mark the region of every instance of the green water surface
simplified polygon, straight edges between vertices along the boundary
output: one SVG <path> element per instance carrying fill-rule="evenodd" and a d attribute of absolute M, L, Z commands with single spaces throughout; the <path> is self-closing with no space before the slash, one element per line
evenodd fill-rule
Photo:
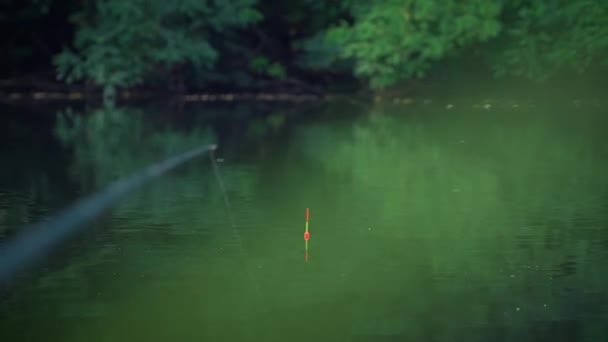
<path fill-rule="evenodd" d="M 148 164 L 201 143 L 218 141 L 217 160 L 231 207 L 226 207 L 208 158 L 199 159 L 143 187 L 36 266 L 21 273 L 0 291 L 0 341 L 539 341 L 608 341 L 608 179 L 607 104 L 597 100 L 563 98 L 535 100 L 469 98 L 457 100 L 419 99 L 411 103 L 356 101 L 293 105 L 288 108 L 255 110 L 248 104 L 218 107 L 197 105 L 180 113 L 143 107 L 101 110 L 31 110 L 3 107 L 0 155 L 0 240 L 8 240 L 26 225 L 46 218 L 72 202 Z M 311 208 L 309 262 L 304 261 L 304 212 Z"/>

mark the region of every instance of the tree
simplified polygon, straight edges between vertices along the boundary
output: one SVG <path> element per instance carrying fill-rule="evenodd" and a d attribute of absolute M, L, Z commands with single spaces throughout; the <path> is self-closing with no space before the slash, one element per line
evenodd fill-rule
<path fill-rule="evenodd" d="M 64 50 L 55 60 L 59 77 L 67 81 L 89 80 L 104 87 L 110 94 L 117 86 L 131 86 L 139 84 L 156 71 L 161 70 L 169 70 L 180 65 L 189 63 L 200 69 L 211 69 L 218 57 L 218 51 L 210 42 L 210 36 L 215 32 L 223 32 L 246 25 L 260 19 L 260 13 L 253 8 L 255 0 L 208 1 L 190 0 L 173 1 L 153 0 L 137 0 L 131 1 L 109 0 L 96 2 L 92 9 L 77 12 L 73 18 L 77 26 L 77 30 L 73 48 Z"/>
<path fill-rule="evenodd" d="M 442 1 L 436 0 L 392 0 L 372 3 L 354 2 L 351 8 L 352 14 L 355 19 L 353 24 L 344 22 L 328 31 L 328 38 L 336 44 L 342 46 L 341 57 L 355 60 L 355 75 L 370 79 L 371 87 L 378 88 L 391 85 L 400 80 L 424 76 L 433 63 L 462 48 L 496 37 L 501 30 L 500 15 L 502 6 L 499 0 Z"/>
<path fill-rule="evenodd" d="M 317 81 L 334 74 L 357 76 L 375 88 L 382 88 L 415 78 L 426 77 L 433 66 L 455 56 L 467 58 L 479 50 L 493 72 L 498 76 L 513 75 L 542 80 L 560 69 L 588 70 L 596 64 L 605 64 L 608 43 L 608 2 L 589 0 L 391 0 L 382 1 L 350 0 L 331 2 L 313 0 L 294 0 L 288 3 L 271 0 L 180 0 L 174 3 L 157 0 L 96 0 L 89 2 L 73 16 L 76 27 L 74 45 L 56 57 L 55 62 L 60 78 L 69 81 L 88 81 L 105 87 L 110 95 L 117 86 L 132 86 L 156 79 L 164 82 L 165 76 L 188 71 L 189 83 L 199 87 L 209 85 L 232 88 L 271 87 L 277 84 L 308 79 Z"/>
<path fill-rule="evenodd" d="M 608 2 L 589 0 L 523 0 L 511 1 L 489 0 L 448 1 L 430 0 L 392 0 L 380 2 L 370 2 L 353 0 L 348 3 L 353 20 L 346 20 L 327 31 L 326 40 L 341 48 L 338 56 L 354 62 L 354 73 L 361 78 L 369 80 L 371 87 L 379 88 L 390 86 L 400 81 L 424 76 L 434 64 L 458 53 L 467 56 L 471 54 L 468 48 L 479 47 L 496 76 L 514 75 L 537 80 L 542 80 L 561 70 L 570 69 L 582 72 L 596 65 L 605 65 L 608 48 Z M 490 45 L 481 44 L 490 40 L 494 43 Z"/>
<path fill-rule="evenodd" d="M 4 34 L 0 46 L 3 52 L 0 56 L 0 76 L 5 77 L 16 77 L 21 78 L 35 71 L 43 70 L 47 71 L 53 56 L 61 50 L 62 41 L 70 37 L 70 25 L 66 18 L 76 7 L 76 0 L 2 0 L 0 4 L 0 31 Z"/>
<path fill-rule="evenodd" d="M 509 42 L 500 57 L 494 64 L 495 70 L 498 75 L 512 74 L 537 79 L 545 79 L 558 69 L 571 69 L 580 72 L 584 71 L 596 64 L 606 64 L 608 48 L 608 2 L 589 0 L 543 0 L 541 1 L 517 1 L 507 9 L 511 18 L 505 33 Z"/>

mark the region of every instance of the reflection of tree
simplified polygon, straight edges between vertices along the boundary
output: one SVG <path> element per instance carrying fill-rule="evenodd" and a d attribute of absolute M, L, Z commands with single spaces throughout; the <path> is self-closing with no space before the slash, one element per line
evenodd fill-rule
<path fill-rule="evenodd" d="M 110 182 L 170 156 L 213 141 L 213 133 L 204 124 L 197 124 L 187 130 L 170 127 L 167 123 L 157 124 L 138 111 L 123 109 L 105 110 L 96 111 L 86 116 L 68 112 L 63 114 L 57 124 L 56 131 L 61 140 L 72 148 L 74 152 L 72 168 L 73 174 L 86 186 L 101 187 Z M 173 232 L 182 230 L 187 231 L 211 221 L 227 222 L 216 179 L 209 164 L 209 158 L 203 157 L 148 184 L 142 191 L 135 193 L 113 213 L 114 216 L 128 218 L 136 229 L 183 220 L 183 225 L 179 225 Z M 237 164 L 222 164 L 222 170 L 229 192 L 247 195 L 251 193 L 253 181 L 252 173 Z"/>
<path fill-rule="evenodd" d="M 433 112 L 423 121 L 414 116 L 403 118 L 403 112 L 374 111 L 354 126 L 340 125 L 304 128 L 299 131 L 306 154 L 337 179 L 345 180 L 341 187 L 348 189 L 349 196 L 338 202 L 335 210 L 342 213 L 363 212 L 374 219 L 375 230 L 390 248 L 383 252 L 389 260 L 399 260 L 416 253 L 430 269 L 431 276 L 450 280 L 452 288 L 433 288 L 434 281 L 428 286 L 429 295 L 450 309 L 436 308 L 435 320 L 457 316 L 456 308 L 470 316 L 470 322 L 490 324 L 499 320 L 523 333 L 536 318 L 545 321 L 573 320 L 586 311 L 600 310 L 595 298 L 604 291 L 608 269 L 601 262 L 601 241 L 605 241 L 605 233 L 599 229 L 608 223 L 599 208 L 605 203 L 607 182 L 602 174 L 608 165 L 599 156 L 608 150 L 592 121 L 573 123 L 556 114 L 551 122 L 530 113 L 520 114 L 498 122 L 470 113 L 451 113 L 448 120 Z M 597 322 L 582 323 L 581 333 L 588 334 Z M 399 250 L 399 245 L 408 249 L 413 248 L 417 252 Z M 454 327 L 454 334 L 463 328 Z M 419 241 L 415 246 L 407 241 Z M 548 329 L 544 326 L 532 329 Z M 403 284 L 406 289 L 413 285 Z"/>
<path fill-rule="evenodd" d="M 3 107 L 3 114 L 0 120 L 0 241 L 14 233 L 21 227 L 39 220 L 47 214 L 61 207 L 71 200 L 73 186 L 64 175 L 64 168 L 65 163 L 59 149 L 52 143 L 52 139 L 46 134 L 47 116 L 40 117 L 33 125 L 30 117 L 35 114 L 27 112 L 22 109 L 17 110 Z"/>
<path fill-rule="evenodd" d="M 94 225 L 98 228 L 94 234 L 84 234 L 73 247 L 63 252 L 59 260 L 53 259 L 52 270 L 23 281 L 24 285 L 11 296 L 10 301 L 18 304 L 20 309 L 11 311 L 9 301 L 0 300 L 0 316 L 12 318 L 0 322 L 0 331 L 14 332 L 14 327 L 23 325 L 43 302 L 49 317 L 45 322 L 58 327 L 77 326 L 90 317 L 103 317 L 117 300 L 127 302 L 134 294 L 125 292 L 126 284 L 151 283 L 171 283 L 172 279 L 199 277 L 197 283 L 201 292 L 218 290 L 204 277 L 207 270 L 215 268 L 204 263 L 221 263 L 223 259 L 217 256 L 219 245 L 225 250 L 235 248 L 221 192 L 207 158 L 201 158 L 167 174 L 127 197 L 109 216 Z M 137 111 L 124 109 L 103 109 L 85 115 L 69 112 L 61 115 L 55 130 L 59 138 L 73 153 L 71 168 L 73 176 L 88 192 L 102 188 L 110 182 L 172 155 L 212 141 L 213 134 L 201 124 L 187 130 L 161 124 Z M 257 171 L 229 160 L 220 164 L 225 185 L 230 196 L 236 198 L 252 198 Z M 237 277 L 245 272 L 237 257 L 225 272 L 237 272 Z M 53 337 L 64 332 L 57 329 L 46 333 Z M 32 339 L 42 339 L 36 332 L 32 332 Z"/>
<path fill-rule="evenodd" d="M 94 179 L 90 180 L 94 186 L 99 186 L 135 171 L 147 165 L 192 148 L 211 142 L 212 136 L 209 131 L 198 128 L 187 131 L 172 128 L 166 124 L 161 127 L 150 120 L 144 120 L 143 113 L 136 110 L 118 109 L 101 109 L 86 115 L 78 115 L 71 111 L 66 111 L 60 115 L 56 128 L 57 135 L 61 141 L 73 148 L 74 154 L 74 173 L 81 175 L 93 175 Z"/>
<path fill-rule="evenodd" d="M 235 149 L 232 145 L 241 143 L 231 135 L 243 133 L 242 128 L 232 132 L 223 118 L 230 115 L 228 108 L 219 108 L 219 112 L 207 111 L 207 119 L 212 119 L 215 130 L 210 129 L 210 123 L 193 120 L 189 128 L 177 127 L 179 121 L 158 120 L 137 110 L 127 109 L 102 109 L 86 115 L 81 115 L 68 111 L 62 114 L 56 126 L 56 135 L 73 150 L 72 174 L 87 187 L 99 188 L 110 182 L 170 156 L 213 141 L 215 135 L 224 136 L 220 142 L 220 147 L 227 151 Z M 146 220 L 167 215 L 171 217 L 191 216 L 194 209 L 187 206 L 167 205 L 181 198 L 200 198 L 199 206 L 221 205 L 215 177 L 210 167 L 208 158 L 201 158 L 193 163 L 194 167 L 185 166 L 185 170 L 178 170 L 147 186 L 141 194 L 134 194 L 125 205 L 137 205 L 140 209 L 146 207 L 149 215 L 141 216 L 138 220 Z M 249 197 L 253 191 L 252 184 L 255 171 L 234 163 L 225 163 L 221 166 L 229 192 Z M 279 113 L 259 118 L 248 118 L 249 112 L 235 109 L 245 117 L 235 121 L 246 127 L 262 127 L 263 133 L 245 136 L 248 142 L 256 142 L 281 128 L 285 120 L 284 115 Z M 216 209 L 215 213 L 223 213 L 224 208 Z M 169 209 L 177 212 L 168 213 Z"/>

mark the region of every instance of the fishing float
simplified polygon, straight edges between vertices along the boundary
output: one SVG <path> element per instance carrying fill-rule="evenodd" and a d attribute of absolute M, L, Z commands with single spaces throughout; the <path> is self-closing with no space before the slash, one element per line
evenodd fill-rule
<path fill-rule="evenodd" d="M 304 234 L 305 246 L 305 262 L 308 263 L 308 255 L 309 257 L 308 250 L 308 242 L 310 238 L 309 227 L 309 220 L 310 212 L 309 208 L 306 208 L 306 215 L 305 230 Z"/>

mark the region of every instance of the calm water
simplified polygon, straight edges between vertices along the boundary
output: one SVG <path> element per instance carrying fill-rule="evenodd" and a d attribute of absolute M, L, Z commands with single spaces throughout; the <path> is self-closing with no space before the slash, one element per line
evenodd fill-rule
<path fill-rule="evenodd" d="M 213 107 L 196 105 L 176 114 L 151 107 L 98 111 L 3 108 L 0 117 L 0 239 L 5 241 L 29 223 L 42 220 L 72 202 L 148 164 L 201 143 L 217 140 L 222 148 L 216 155 L 231 206 L 227 209 L 208 157 L 199 159 L 133 193 L 117 207 L 34 268 L 20 274 L 0 291 L 0 341 L 553 341 L 608 341 L 608 177 L 607 104 L 593 99 L 558 98 L 535 101 L 531 99 L 423 99 L 411 104 L 337 103 L 302 105 L 295 109 L 256 109 L 251 105 Z M 304 263 L 304 208 L 311 207 L 309 264 Z"/>

